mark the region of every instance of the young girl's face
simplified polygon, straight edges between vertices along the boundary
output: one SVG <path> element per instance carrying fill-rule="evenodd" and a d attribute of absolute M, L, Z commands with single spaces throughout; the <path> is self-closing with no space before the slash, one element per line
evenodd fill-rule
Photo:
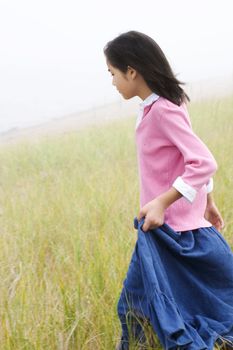
<path fill-rule="evenodd" d="M 126 99 L 129 99 L 135 96 L 136 96 L 136 92 L 135 88 L 136 88 L 132 73 L 133 73 L 130 69 L 125 73 L 114 67 L 107 61 L 108 70 L 111 74 L 113 78 L 112 79 L 112 84 L 117 87 L 116 88 L 121 95 Z"/>

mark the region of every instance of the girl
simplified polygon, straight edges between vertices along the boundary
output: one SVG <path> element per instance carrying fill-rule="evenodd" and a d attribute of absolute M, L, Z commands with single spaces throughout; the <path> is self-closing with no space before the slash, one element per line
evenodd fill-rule
<path fill-rule="evenodd" d="M 129 349 L 130 337 L 134 338 L 144 350 L 146 341 L 143 324 L 143 320 L 149 321 L 165 349 L 185 349 L 192 350 L 213 349 L 215 342 L 230 347 L 233 334 L 233 255 L 228 245 L 218 231 L 224 226 L 223 220 L 216 206 L 212 195 L 213 183 L 212 177 L 217 167 L 216 161 L 208 149 L 192 130 L 186 104 L 189 99 L 176 78 L 163 52 L 154 40 L 145 34 L 133 30 L 120 35 L 108 43 L 104 49 L 108 70 L 113 75 L 113 84 L 126 100 L 138 95 L 142 100 L 136 126 L 136 138 L 140 183 L 140 211 L 134 225 L 138 230 L 138 237 L 118 304 L 118 313 L 122 327 L 122 337 L 117 349 L 122 350 Z"/>

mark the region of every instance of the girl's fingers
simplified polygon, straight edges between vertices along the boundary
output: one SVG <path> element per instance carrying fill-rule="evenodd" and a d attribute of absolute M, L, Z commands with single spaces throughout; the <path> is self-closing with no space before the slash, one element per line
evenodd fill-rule
<path fill-rule="evenodd" d="M 142 228 L 144 232 L 148 231 L 150 227 L 150 223 L 148 219 L 145 217 L 145 220 L 143 225 Z"/>
<path fill-rule="evenodd" d="M 138 219 L 139 222 L 141 220 L 143 216 L 139 213 L 137 217 Z"/>
<path fill-rule="evenodd" d="M 138 219 L 139 221 L 144 217 L 146 216 L 146 212 L 145 211 L 141 209 L 138 215 Z"/>
<path fill-rule="evenodd" d="M 222 217 L 220 216 L 222 215 L 219 215 L 216 221 L 216 228 L 219 230 L 223 228 L 224 226 L 224 222 Z"/>
<path fill-rule="evenodd" d="M 219 232 L 222 228 L 223 230 L 224 224 L 224 222 L 222 218 L 220 216 L 217 221 L 216 219 L 216 221 L 214 225 Z"/>
<path fill-rule="evenodd" d="M 159 222 L 155 223 L 156 222 L 145 219 L 145 221 L 142 227 L 143 231 L 145 232 L 149 230 L 150 229 L 154 229 L 160 226 L 161 224 Z"/>
<path fill-rule="evenodd" d="M 144 232 L 146 232 L 150 229 L 150 225 L 146 223 L 147 224 L 144 224 L 142 228 Z"/>
<path fill-rule="evenodd" d="M 220 222 L 221 228 L 224 228 L 224 221 L 222 217 L 220 217 Z"/>
<path fill-rule="evenodd" d="M 220 222 L 219 220 L 219 230 L 224 228 L 224 223 L 222 219 Z"/>

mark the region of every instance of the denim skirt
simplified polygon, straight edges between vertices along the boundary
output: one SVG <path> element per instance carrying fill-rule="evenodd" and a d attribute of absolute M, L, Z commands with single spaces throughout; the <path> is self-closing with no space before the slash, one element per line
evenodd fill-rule
<path fill-rule="evenodd" d="M 202 228 L 181 232 L 176 232 L 166 224 L 154 229 L 144 232 L 142 228 L 144 221 L 135 219 L 133 224 L 137 230 L 137 239 L 128 270 L 118 302 L 117 309 L 122 328 L 121 346 L 119 349 L 129 349 L 129 329 L 128 314 L 134 315 L 134 336 L 144 337 L 141 323 L 136 320 L 144 319 L 148 320 L 157 336 L 163 348 L 171 350 L 179 349 L 196 350 L 213 349 L 215 342 L 224 340 L 233 345 L 233 255 L 229 246 L 221 234 L 213 227 Z"/>

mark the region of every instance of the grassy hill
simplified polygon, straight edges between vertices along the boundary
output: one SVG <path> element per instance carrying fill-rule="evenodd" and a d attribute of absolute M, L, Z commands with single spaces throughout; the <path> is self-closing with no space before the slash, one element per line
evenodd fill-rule
<path fill-rule="evenodd" d="M 117 301 L 136 240 L 136 232 L 133 228 L 133 218 L 138 214 L 139 206 L 138 179 L 134 135 L 135 116 L 124 120 L 115 121 L 100 127 L 89 127 L 82 131 L 52 138 L 42 138 L 40 142 L 32 142 L 1 146 L 0 152 L 0 345 L 0 349 L 45 350 L 110 350 L 114 348 L 120 333 L 120 327 L 116 312 Z M 222 233 L 233 248 L 233 214 L 232 210 L 233 188 L 233 166 L 231 149 L 233 137 L 233 124 L 232 120 L 233 98 L 191 104 L 189 108 L 194 129 L 214 154 L 219 166 L 215 179 L 215 199 L 225 220 L 225 227 Z"/>

